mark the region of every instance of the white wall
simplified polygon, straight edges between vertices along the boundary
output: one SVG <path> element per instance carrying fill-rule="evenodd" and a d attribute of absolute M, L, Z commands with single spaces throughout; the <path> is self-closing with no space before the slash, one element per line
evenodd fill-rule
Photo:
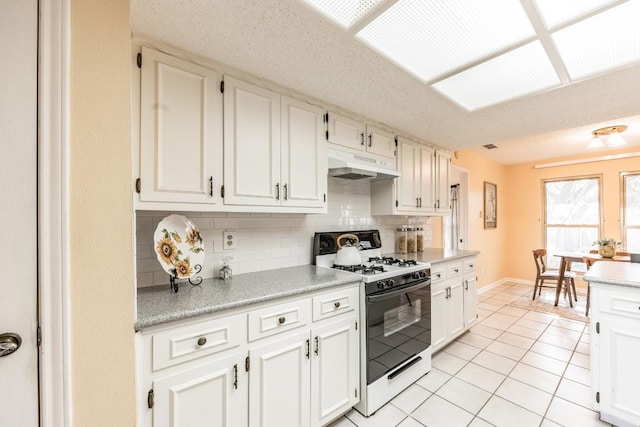
<path fill-rule="evenodd" d="M 431 246 L 431 232 L 430 219 L 423 217 L 372 217 L 370 213 L 370 184 L 368 180 L 351 180 L 329 177 L 328 186 L 328 214 L 281 214 L 178 212 L 192 220 L 199 228 L 205 242 L 205 261 L 202 277 L 213 277 L 219 268 L 221 257 L 233 256 L 232 268 L 234 274 L 268 270 L 277 268 L 311 264 L 314 232 L 380 229 L 384 253 L 394 252 L 394 234 L 397 227 L 405 224 L 422 225 L 425 229 L 425 246 Z M 136 215 L 136 236 L 137 286 L 142 287 L 168 283 L 168 276 L 159 265 L 154 251 L 153 234 L 158 223 L 172 212 L 138 211 Z M 222 251 L 222 231 L 235 230 L 239 249 L 232 251 Z"/>

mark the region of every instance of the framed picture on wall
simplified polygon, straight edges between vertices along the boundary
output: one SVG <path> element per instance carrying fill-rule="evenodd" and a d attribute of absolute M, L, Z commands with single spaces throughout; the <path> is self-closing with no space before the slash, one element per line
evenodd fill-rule
<path fill-rule="evenodd" d="M 484 229 L 497 229 L 497 185 L 489 182 L 484 182 Z"/>

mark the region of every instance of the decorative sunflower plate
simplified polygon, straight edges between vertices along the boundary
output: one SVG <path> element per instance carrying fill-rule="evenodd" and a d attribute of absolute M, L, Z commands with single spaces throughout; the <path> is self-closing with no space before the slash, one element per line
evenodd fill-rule
<path fill-rule="evenodd" d="M 154 248 L 158 261 L 166 272 L 174 277 L 182 279 L 188 279 L 200 271 L 204 261 L 205 253 L 203 245 L 203 240 L 197 227 L 187 218 L 181 215 L 173 214 L 163 219 L 158 225 L 154 234 Z"/>

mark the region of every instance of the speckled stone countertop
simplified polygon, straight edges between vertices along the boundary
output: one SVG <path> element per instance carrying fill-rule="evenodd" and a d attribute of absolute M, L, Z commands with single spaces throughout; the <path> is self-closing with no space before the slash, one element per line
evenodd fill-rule
<path fill-rule="evenodd" d="M 359 275 L 308 265 L 288 268 L 236 275 L 226 281 L 218 279 L 206 279 L 198 286 L 181 283 L 178 293 L 173 293 L 168 285 L 137 289 L 137 320 L 134 326 L 136 331 L 156 325 L 222 311 L 234 308 L 314 291 L 344 284 L 360 281 Z"/>
<path fill-rule="evenodd" d="M 404 254 L 385 254 L 385 256 L 392 256 L 397 258 L 414 259 L 421 262 L 432 263 L 447 261 L 450 261 L 456 259 L 480 254 L 480 251 L 468 250 L 457 250 L 438 248 L 425 248 L 424 252 Z"/>
<path fill-rule="evenodd" d="M 584 276 L 582 280 L 593 283 L 622 286 L 640 288 L 640 263 L 636 263 L 609 261 L 599 261 L 594 264 Z"/>

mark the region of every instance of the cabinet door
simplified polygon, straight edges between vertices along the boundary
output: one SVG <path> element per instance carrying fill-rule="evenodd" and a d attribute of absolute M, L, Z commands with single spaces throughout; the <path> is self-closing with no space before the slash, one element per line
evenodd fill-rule
<path fill-rule="evenodd" d="M 448 306 L 448 334 L 450 338 L 452 338 L 460 334 L 464 331 L 464 288 L 462 278 L 458 278 L 449 281 L 449 289 L 450 287 Z"/>
<path fill-rule="evenodd" d="M 367 133 L 366 146 L 366 150 L 371 153 L 390 158 L 395 160 L 396 154 L 396 149 L 395 136 L 390 132 L 367 125 L 366 127 Z"/>
<path fill-rule="evenodd" d="M 281 101 L 282 109 L 281 113 L 282 123 L 281 170 L 282 206 L 311 207 L 321 207 L 325 205 L 324 197 L 327 185 L 327 150 L 324 135 L 323 110 L 309 104 L 282 96 Z"/>
<path fill-rule="evenodd" d="M 153 427 L 159 427 L 235 427 L 246 423 L 245 417 L 248 393 L 244 369 L 240 372 L 242 356 L 236 355 L 201 365 L 191 369 L 154 381 L 153 386 L 155 400 L 153 410 Z"/>
<path fill-rule="evenodd" d="M 230 77 L 225 76 L 224 111 L 224 170 L 225 204 L 271 206 L 279 206 L 283 192 L 280 182 L 280 95 L 276 93 Z"/>
<path fill-rule="evenodd" d="M 599 336 L 600 344 L 599 375 L 600 409 L 602 419 L 617 424 L 640 425 L 640 399 L 638 399 L 638 384 L 640 384 L 640 371 L 637 366 L 638 356 L 640 352 L 640 321 L 617 315 L 601 314 L 599 320 L 600 332 Z M 600 298 L 598 303 L 604 299 Z"/>
<path fill-rule="evenodd" d="M 365 127 L 363 123 L 330 112 L 328 115 L 328 140 L 329 142 L 358 150 L 365 151 Z"/>
<path fill-rule="evenodd" d="M 219 189 L 222 184 L 222 95 L 218 89 L 221 78 L 216 72 L 143 46 L 142 51 L 140 125 L 140 174 L 141 184 L 140 201 L 221 204 L 220 192 L 211 189 Z"/>
<path fill-rule="evenodd" d="M 440 286 L 432 288 L 431 305 L 431 338 L 432 352 L 443 345 L 448 336 L 447 330 L 448 318 L 448 288 Z"/>
<path fill-rule="evenodd" d="M 312 331 L 313 340 L 312 369 L 311 382 L 312 386 L 311 399 L 312 404 L 311 413 L 312 425 L 324 425 L 331 419 L 355 405 L 358 401 L 356 392 L 359 381 L 359 355 L 358 334 L 355 328 L 356 320 L 355 315 L 346 319 Z"/>
<path fill-rule="evenodd" d="M 250 358 L 251 364 L 249 376 L 249 427 L 297 427 L 308 426 L 310 421 L 310 383 L 309 334 L 308 330 L 280 340 L 271 339 L 268 344 L 250 350 Z"/>
<path fill-rule="evenodd" d="M 434 178 L 435 164 L 434 149 L 426 146 L 421 145 L 418 149 L 419 169 L 419 190 L 418 194 L 420 203 L 419 204 L 422 212 L 434 212 L 435 208 L 434 199 L 434 190 L 435 192 Z"/>
<path fill-rule="evenodd" d="M 399 138 L 398 157 L 398 169 L 401 175 L 396 181 L 397 197 L 398 201 L 397 210 L 405 212 L 415 212 L 419 210 L 419 203 L 418 199 L 419 187 L 419 164 L 417 160 L 419 153 L 418 145 L 410 141 Z"/>
<path fill-rule="evenodd" d="M 447 152 L 436 151 L 436 192 L 435 196 L 436 206 L 436 211 L 439 213 L 450 213 L 451 210 L 449 176 L 450 170 L 450 156 Z"/>
<path fill-rule="evenodd" d="M 477 278 L 474 272 L 464 276 L 464 323 L 465 329 L 467 329 L 474 325 L 477 321 Z"/>

